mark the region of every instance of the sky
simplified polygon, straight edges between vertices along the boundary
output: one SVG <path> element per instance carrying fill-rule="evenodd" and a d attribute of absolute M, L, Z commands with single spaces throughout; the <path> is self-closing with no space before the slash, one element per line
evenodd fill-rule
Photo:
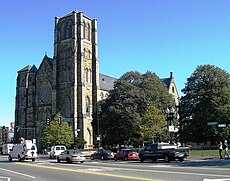
<path fill-rule="evenodd" d="M 155 73 L 161 78 L 167 78 L 173 72 L 176 85 L 180 96 L 184 95 L 181 91 L 184 87 L 187 80 L 199 65 L 212 64 L 228 72 L 230 71 L 230 2 L 229 0 L 121 0 L 22 0 L 2 0 L 0 7 L 0 90 L 0 126 L 4 125 L 8 126 L 10 122 L 14 122 L 15 100 L 17 71 L 23 68 L 27 65 L 34 65 L 39 66 L 46 52 L 49 57 L 53 58 L 54 16 L 60 17 L 69 13 L 74 10 L 81 11 L 89 17 L 98 21 L 98 45 L 99 66 L 100 72 L 118 78 L 126 72 L 131 71 L 138 71 L 141 73 L 148 71 Z"/>

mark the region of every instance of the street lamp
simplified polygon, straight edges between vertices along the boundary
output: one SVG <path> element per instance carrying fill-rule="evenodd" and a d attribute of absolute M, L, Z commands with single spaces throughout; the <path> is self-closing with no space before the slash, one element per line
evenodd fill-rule
<path fill-rule="evenodd" d="M 167 108 L 165 111 L 166 115 L 167 115 L 167 119 L 168 133 L 170 144 L 174 143 L 173 142 L 173 138 L 175 130 L 174 123 L 174 119 L 177 118 L 177 112 L 172 106 L 171 108 Z"/>

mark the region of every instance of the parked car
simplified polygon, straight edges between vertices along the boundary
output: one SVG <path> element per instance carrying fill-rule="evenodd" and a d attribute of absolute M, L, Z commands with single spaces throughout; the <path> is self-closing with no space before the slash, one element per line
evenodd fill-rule
<path fill-rule="evenodd" d="M 37 147 L 35 143 L 34 144 L 32 140 L 26 140 L 21 143 L 19 144 L 14 144 L 11 150 L 10 150 L 8 159 L 10 162 L 14 159 L 17 159 L 19 161 L 32 159 L 30 160 L 34 161 L 37 157 Z"/>
<path fill-rule="evenodd" d="M 61 163 L 59 162 L 63 161 L 67 161 L 67 163 L 77 162 L 84 163 L 84 162 L 86 158 L 80 151 L 76 150 L 65 150 L 65 151 L 61 153 L 61 154 L 57 156 L 57 162 Z"/>
<path fill-rule="evenodd" d="M 118 153 L 114 155 L 114 159 L 115 161 L 120 160 L 138 160 L 139 158 L 138 152 L 136 150 L 130 149 L 121 149 Z"/>
<path fill-rule="evenodd" d="M 99 149 L 94 153 L 90 156 L 91 161 L 92 160 L 97 159 L 105 160 L 106 159 L 113 159 L 114 158 L 114 154 L 111 150 Z"/>
<path fill-rule="evenodd" d="M 50 154 L 50 158 L 57 158 L 55 157 L 59 155 L 66 150 L 66 146 L 62 145 L 54 145 L 56 146 L 52 146 L 51 149 Z"/>
<path fill-rule="evenodd" d="M 187 147 L 179 147 L 175 149 L 175 159 L 178 159 L 180 161 L 184 161 L 184 158 L 187 158 L 189 155 L 189 148 Z"/>
<path fill-rule="evenodd" d="M 171 145 L 159 144 L 150 144 L 145 148 L 140 151 L 139 156 L 140 161 L 142 162 L 147 159 L 155 161 L 158 159 L 164 159 L 165 162 L 170 162 L 171 160 L 175 160 L 175 154 L 176 146 Z"/>

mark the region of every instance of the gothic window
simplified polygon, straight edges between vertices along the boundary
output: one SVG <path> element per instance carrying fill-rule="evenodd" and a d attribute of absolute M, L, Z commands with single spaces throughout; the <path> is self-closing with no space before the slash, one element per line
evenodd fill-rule
<path fill-rule="evenodd" d="M 92 83 L 92 72 L 90 68 L 89 71 L 89 82 Z"/>
<path fill-rule="evenodd" d="M 89 73 L 88 68 L 86 68 L 85 73 L 85 77 L 87 84 L 88 82 L 88 77 L 89 79 L 88 73 L 88 71 Z"/>
<path fill-rule="evenodd" d="M 100 97 L 101 101 L 102 100 L 104 99 L 104 95 L 103 92 L 101 92 Z"/>
<path fill-rule="evenodd" d="M 86 98 L 86 113 L 90 113 L 90 100 L 88 96 Z"/>
<path fill-rule="evenodd" d="M 91 36 L 91 31 L 90 24 L 88 23 L 87 27 L 88 31 L 87 29 L 88 33 L 87 31 L 88 34 L 87 37 L 88 35 L 87 40 L 91 41 L 90 40 Z"/>
<path fill-rule="evenodd" d="M 67 38 L 67 27 L 66 22 L 63 22 L 61 29 L 61 33 L 62 35 L 61 39 L 63 40 Z"/>
<path fill-rule="evenodd" d="M 70 98 L 67 96 L 66 95 L 64 106 L 64 117 L 65 117 L 69 118 L 71 115 L 71 111 L 70 108 L 71 110 L 70 102 Z"/>
<path fill-rule="evenodd" d="M 69 81 L 72 82 L 72 69 L 70 69 L 69 74 Z"/>
<path fill-rule="evenodd" d="M 173 85 L 172 88 L 172 93 L 175 93 L 175 89 Z"/>
<path fill-rule="evenodd" d="M 70 20 L 68 24 L 68 38 L 72 38 L 72 27 L 73 29 L 72 25 L 72 21 Z"/>
<path fill-rule="evenodd" d="M 86 39 L 86 25 L 84 21 L 83 24 L 83 39 Z"/>
<path fill-rule="evenodd" d="M 105 98 L 108 98 L 108 93 L 106 93 L 105 96 Z"/>
<path fill-rule="evenodd" d="M 86 52 L 85 47 L 83 50 L 83 56 L 85 59 Z"/>
<path fill-rule="evenodd" d="M 88 53 L 88 57 L 86 58 L 90 59 L 91 57 L 91 53 L 89 49 Z"/>

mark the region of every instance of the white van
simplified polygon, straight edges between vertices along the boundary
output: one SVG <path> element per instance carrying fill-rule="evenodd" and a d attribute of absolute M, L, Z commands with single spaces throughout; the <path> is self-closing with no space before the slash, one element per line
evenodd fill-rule
<path fill-rule="evenodd" d="M 52 146 L 51 149 L 50 154 L 50 158 L 57 158 L 55 157 L 59 155 L 66 150 L 66 146 L 62 145 L 54 145 L 56 146 Z"/>
<path fill-rule="evenodd" d="M 37 148 L 36 144 L 33 143 L 32 140 L 26 140 L 22 143 L 18 144 L 14 144 L 12 149 L 11 150 L 9 154 L 9 161 L 12 161 L 14 159 L 18 159 L 18 161 L 26 160 L 30 159 L 34 162 L 37 157 Z"/>
<path fill-rule="evenodd" d="M 4 155 L 8 155 L 13 146 L 13 144 L 3 144 L 2 146 L 2 150 L 1 154 Z"/>

